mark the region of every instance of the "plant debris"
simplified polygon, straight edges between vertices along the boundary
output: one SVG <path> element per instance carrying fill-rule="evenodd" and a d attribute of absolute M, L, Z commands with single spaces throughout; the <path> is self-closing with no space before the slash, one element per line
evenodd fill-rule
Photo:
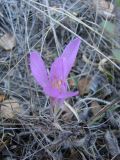
<path fill-rule="evenodd" d="M 106 0 L 99 0 L 101 1 L 97 0 L 93 0 L 93 3 L 96 8 L 96 9 L 98 13 L 99 14 L 105 17 L 106 18 L 107 17 L 108 18 L 115 17 L 115 14 L 113 13 L 114 9 L 114 7 L 113 3 Z"/>
<path fill-rule="evenodd" d="M 120 45 L 119 40 L 120 8 L 116 1 L 108 0 L 75 0 L 70 0 L 66 1 L 60 0 L 31 1 L 23 0 L 21 1 L 11 0 L 0 1 L 0 90 L 0 160 L 89 160 L 120 160 L 120 68 L 119 51 Z M 53 63 L 58 57 L 62 56 L 65 47 L 70 41 L 81 37 L 81 45 L 74 64 L 69 75 L 65 79 L 66 88 L 68 92 L 79 92 L 76 96 L 65 99 L 63 104 L 59 98 L 59 103 L 56 103 L 55 99 L 48 96 L 44 91 L 46 85 L 44 81 L 44 90 L 32 77 L 30 67 L 30 52 L 38 51 L 42 58 L 46 66 L 46 74 L 48 74 Z M 66 66 L 61 74 L 61 81 L 54 82 L 53 85 L 58 87 L 63 81 L 64 73 L 66 73 Z M 59 69 L 53 73 L 59 74 Z M 64 57 L 61 62 L 64 66 Z M 34 66 L 36 71 L 36 67 L 36 60 Z M 36 75 L 42 78 L 41 74 Z M 70 56 L 65 59 L 69 60 Z M 74 44 L 71 49 L 74 49 Z M 57 64 L 58 69 L 60 64 Z"/>
<path fill-rule="evenodd" d="M 87 93 L 89 92 L 89 87 L 91 79 L 92 78 L 88 76 L 84 76 L 86 77 L 83 77 L 79 80 L 78 85 L 79 92 L 80 96 L 82 96 Z"/>
<path fill-rule="evenodd" d="M 15 36 L 10 33 L 5 33 L 0 39 L 0 47 L 6 50 L 6 51 L 11 50 L 15 47 L 16 43 L 16 41 Z"/>
<path fill-rule="evenodd" d="M 11 100 L 7 100 L 3 101 L 0 107 L 0 113 L 1 117 L 3 117 L 7 119 L 14 119 L 16 115 L 16 114 L 20 113 L 20 106 L 18 102 L 17 103 L 16 99 L 9 99 Z"/>

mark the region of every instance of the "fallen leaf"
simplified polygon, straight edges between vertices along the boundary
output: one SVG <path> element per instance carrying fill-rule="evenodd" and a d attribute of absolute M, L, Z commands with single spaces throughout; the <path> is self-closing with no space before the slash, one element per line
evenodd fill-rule
<path fill-rule="evenodd" d="M 15 36 L 10 33 L 5 33 L 0 39 L 0 47 L 6 50 L 12 50 L 15 46 L 16 45 L 16 41 Z"/>
<path fill-rule="evenodd" d="M 114 7 L 113 3 L 110 2 L 105 0 L 93 0 L 93 3 L 96 8 L 98 14 L 99 14 L 105 17 L 110 18 L 114 17 L 116 15 L 114 14 L 113 13 Z"/>
<path fill-rule="evenodd" d="M 74 79 L 71 79 L 67 82 L 69 82 L 70 87 L 74 87 L 75 85 L 75 83 Z"/>
<path fill-rule="evenodd" d="M 102 107 L 103 106 L 99 105 L 97 101 L 93 101 L 91 104 L 90 108 L 91 108 L 93 115 L 96 115 L 101 109 Z"/>
<path fill-rule="evenodd" d="M 3 102 L 5 100 L 6 96 L 2 94 L 0 94 L 0 102 Z"/>
<path fill-rule="evenodd" d="M 20 106 L 17 100 L 15 99 L 12 99 L 8 100 L 3 101 L 2 105 L 1 103 L 0 111 L 1 117 L 12 119 L 15 118 L 16 113 L 20 113 Z"/>
<path fill-rule="evenodd" d="M 84 76 L 86 77 L 82 77 L 79 81 L 78 84 L 78 88 L 80 96 L 82 96 L 87 93 L 88 93 L 89 89 L 90 81 L 91 81 L 91 77 L 89 76 Z"/>

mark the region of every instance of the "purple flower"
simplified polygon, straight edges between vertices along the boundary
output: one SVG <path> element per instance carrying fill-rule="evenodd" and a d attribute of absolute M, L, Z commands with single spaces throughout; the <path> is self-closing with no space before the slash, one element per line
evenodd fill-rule
<path fill-rule="evenodd" d="M 63 100 L 69 97 L 70 97 L 74 96 L 78 94 L 78 92 L 71 92 L 67 91 L 67 78 L 70 71 L 74 63 L 80 44 L 81 40 L 79 38 L 75 38 L 77 39 L 72 40 L 66 47 L 63 52 L 62 55 L 57 58 L 56 59 L 53 63 L 51 67 L 49 75 L 48 75 L 43 61 L 39 53 L 35 51 L 31 52 L 30 57 L 30 66 L 32 73 L 32 74 L 38 83 L 38 84 L 42 86 L 43 89 L 45 94 L 53 98 L 57 99 L 61 99 Z"/>

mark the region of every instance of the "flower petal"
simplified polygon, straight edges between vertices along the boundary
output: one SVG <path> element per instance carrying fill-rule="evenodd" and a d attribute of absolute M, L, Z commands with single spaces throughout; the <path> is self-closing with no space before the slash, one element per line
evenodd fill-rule
<path fill-rule="evenodd" d="M 74 65 L 75 59 L 77 55 L 78 50 L 81 42 L 80 38 L 75 38 L 75 39 L 70 41 L 69 43 L 65 48 L 62 55 L 61 54 L 60 59 L 61 57 L 64 65 L 64 68 L 63 66 L 64 69 L 64 76 L 66 79 L 68 75 L 73 65 Z"/>
<path fill-rule="evenodd" d="M 60 99 L 64 99 L 69 98 L 75 96 L 76 96 L 80 93 L 77 91 L 75 92 L 67 92 L 60 95 L 59 96 Z"/>
<path fill-rule="evenodd" d="M 64 99 L 78 95 L 80 93 L 78 91 L 74 92 L 70 92 L 64 91 L 66 92 L 60 92 L 56 89 L 53 89 L 49 87 L 48 87 L 44 90 L 47 95 L 54 98 L 59 99 Z"/>
<path fill-rule="evenodd" d="M 40 86 L 41 85 L 44 89 L 48 84 L 48 78 L 47 71 L 45 67 L 44 63 L 39 53 L 35 51 L 33 52 L 31 52 L 30 55 L 30 66 L 32 73 L 32 74 Z"/>
<path fill-rule="evenodd" d="M 58 80 L 63 79 L 64 79 L 64 71 L 63 73 L 64 69 L 64 63 L 62 58 L 58 57 L 58 59 L 57 57 L 53 63 L 52 62 L 50 73 L 50 77 L 51 81 L 53 79 L 60 79 Z"/>
<path fill-rule="evenodd" d="M 49 84 L 44 90 L 45 94 L 46 94 L 51 97 L 53 97 L 57 99 L 59 99 L 60 95 L 67 92 L 67 86 L 65 85 L 63 89 L 65 90 L 61 90 L 61 87 L 60 90 L 56 88 L 54 88 Z"/>
<path fill-rule="evenodd" d="M 68 75 L 74 63 L 75 59 L 76 58 L 79 47 L 81 40 L 78 38 L 77 38 L 73 40 L 68 44 L 63 52 L 63 54 L 54 61 L 51 67 L 50 74 L 49 78 L 51 86 L 50 92 L 55 92 L 52 94 L 56 94 L 53 96 L 57 96 L 56 97 L 63 94 L 67 92 L 67 88 L 66 81 Z"/>
<path fill-rule="evenodd" d="M 51 67 L 49 78 L 51 85 L 54 91 L 55 88 L 57 92 L 58 89 L 58 92 L 65 92 L 67 89 L 66 79 L 64 77 L 64 66 L 63 62 L 64 63 L 62 58 L 56 58 L 56 59 L 53 63 Z"/>
<path fill-rule="evenodd" d="M 66 79 L 73 65 L 74 65 L 75 59 L 77 55 L 77 53 L 81 42 L 82 41 L 78 38 L 75 39 L 70 41 L 70 42 L 65 48 L 62 55 L 56 59 L 53 63 L 51 67 L 50 74 L 51 79 L 54 76 L 52 75 L 57 75 L 55 76 L 59 78 L 57 79 Z"/>
<path fill-rule="evenodd" d="M 50 74 L 50 80 L 51 82 L 56 81 L 60 81 L 58 80 L 65 82 L 68 75 L 74 63 L 79 47 L 81 40 L 78 38 L 77 38 L 73 40 L 68 44 L 63 52 L 63 53 L 60 57 L 56 58 L 56 59 L 53 63 L 51 67 Z M 64 91 L 66 91 L 66 88 L 64 88 Z"/>
<path fill-rule="evenodd" d="M 47 86 L 45 90 L 44 89 L 45 94 L 49 96 L 49 97 L 53 97 L 56 98 L 60 95 L 59 94 L 58 90 L 54 89 L 51 88 L 51 86 Z"/>

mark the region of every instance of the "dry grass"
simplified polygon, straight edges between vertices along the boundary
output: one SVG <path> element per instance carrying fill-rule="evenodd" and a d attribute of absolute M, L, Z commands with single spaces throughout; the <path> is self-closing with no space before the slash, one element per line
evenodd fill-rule
<path fill-rule="evenodd" d="M 120 85 L 120 64 L 108 57 L 112 55 L 111 48 L 116 43 L 116 39 L 112 38 L 112 40 L 109 35 L 104 34 L 104 27 L 101 31 L 99 23 L 104 19 L 108 21 L 108 17 L 105 18 L 97 13 L 92 1 L 88 0 L 50 0 L 52 1 L 44 0 L 23 0 L 19 1 L 13 0 L 0 1 L 0 10 L 4 16 L 5 21 L 0 21 L 0 27 L 1 27 L 15 35 L 17 42 L 16 47 L 11 51 L 5 51 L 0 48 L 0 91 L 6 95 L 8 99 L 16 98 L 20 105 L 22 111 L 14 119 L 0 118 L 1 123 L 0 128 L 0 153 L 1 159 L 22 160 L 45 160 L 43 159 L 64 160 L 78 159 L 83 160 L 105 160 L 118 158 L 120 160 L 120 151 L 119 147 L 120 143 L 120 136 L 119 132 L 120 126 L 120 117 L 119 113 L 120 109 L 119 95 Z M 72 113 L 67 107 L 57 115 L 57 121 L 51 111 L 49 98 L 44 95 L 40 86 L 37 85 L 31 75 L 29 67 L 29 52 L 33 50 L 37 50 L 41 52 L 48 68 L 56 57 L 61 54 L 65 46 L 70 40 L 76 36 L 81 37 L 82 42 L 76 62 L 76 63 L 68 79 L 77 79 L 77 81 L 86 75 L 91 76 L 92 78 L 88 93 L 81 97 L 79 96 L 72 98 L 66 103 L 75 109 L 72 111 L 77 113 L 76 117 Z M 110 75 L 100 71 L 98 65 L 103 58 L 107 59 L 109 64 L 108 68 L 111 68 Z M 93 113 L 94 107 L 91 105 L 95 100 L 100 107 L 95 116 Z M 73 87 L 69 86 L 71 90 L 77 89 L 77 85 Z M 87 58 L 87 62 L 83 58 L 83 54 Z M 79 116 L 80 123 L 76 118 L 78 115 Z"/>

